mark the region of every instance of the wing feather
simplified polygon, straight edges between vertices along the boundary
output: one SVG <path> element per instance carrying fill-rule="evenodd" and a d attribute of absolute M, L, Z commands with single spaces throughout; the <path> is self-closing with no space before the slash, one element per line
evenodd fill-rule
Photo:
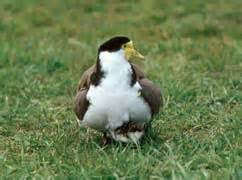
<path fill-rule="evenodd" d="M 92 66 L 84 72 L 78 84 L 77 92 L 76 96 L 74 100 L 74 109 L 75 113 L 80 121 L 81 120 L 82 120 L 89 106 L 89 102 L 86 97 L 87 93 L 91 83 L 91 78 L 95 71 L 95 65 Z"/>
<path fill-rule="evenodd" d="M 142 71 L 137 65 L 131 64 L 133 66 L 134 72 L 136 75 L 137 80 L 141 86 L 142 87 L 141 94 L 141 95 L 144 99 L 149 105 L 151 109 L 152 115 L 153 115 L 159 112 L 160 107 L 163 105 L 163 101 L 161 92 L 160 88 L 156 85 L 150 80 L 146 77 Z"/>

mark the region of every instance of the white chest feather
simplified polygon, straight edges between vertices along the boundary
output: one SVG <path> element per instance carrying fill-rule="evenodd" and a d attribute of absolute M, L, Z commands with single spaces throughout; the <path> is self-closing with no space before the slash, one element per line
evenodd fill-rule
<path fill-rule="evenodd" d="M 123 123 L 131 120 L 139 123 L 143 123 L 148 122 L 151 116 L 149 106 L 143 99 L 140 95 L 139 91 L 142 89 L 138 82 L 133 86 L 129 85 L 131 84 L 132 71 L 131 66 L 124 58 L 123 53 L 123 49 L 119 51 L 114 53 L 104 52 L 100 53 L 99 57 L 102 69 L 105 75 L 98 86 L 91 86 L 88 91 L 87 98 L 90 103 L 90 105 L 84 117 L 82 122 L 88 126 L 96 129 L 105 130 L 109 129 L 110 130 L 116 129 L 118 127 L 122 126 Z"/>

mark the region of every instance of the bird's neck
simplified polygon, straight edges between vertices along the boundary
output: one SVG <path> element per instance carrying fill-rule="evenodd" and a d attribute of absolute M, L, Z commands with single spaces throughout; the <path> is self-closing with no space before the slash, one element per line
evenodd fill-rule
<path fill-rule="evenodd" d="M 119 50 L 121 51 L 113 52 L 102 52 L 99 57 L 100 61 L 101 70 L 105 73 L 104 77 L 102 81 L 105 84 L 109 84 L 109 86 L 116 86 L 120 87 L 122 86 L 126 86 L 130 85 L 132 71 L 130 63 L 125 59 L 123 50 Z"/>

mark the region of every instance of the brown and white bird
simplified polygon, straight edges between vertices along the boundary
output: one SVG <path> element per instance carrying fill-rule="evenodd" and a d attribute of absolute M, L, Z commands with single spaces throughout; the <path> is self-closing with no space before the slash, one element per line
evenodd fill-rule
<path fill-rule="evenodd" d="M 95 64 L 85 71 L 80 80 L 75 99 L 74 108 L 76 114 L 81 123 L 82 124 L 89 127 L 103 132 L 106 138 L 108 137 L 121 142 L 132 142 L 137 143 L 144 136 L 146 129 L 154 114 L 158 113 L 159 109 L 162 104 L 162 96 L 159 87 L 153 84 L 150 80 L 146 78 L 144 74 L 137 66 L 129 61 L 134 58 L 139 59 L 144 59 L 144 57 L 135 49 L 132 41 L 128 37 L 120 36 L 112 38 L 101 45 L 98 50 L 97 60 Z"/>

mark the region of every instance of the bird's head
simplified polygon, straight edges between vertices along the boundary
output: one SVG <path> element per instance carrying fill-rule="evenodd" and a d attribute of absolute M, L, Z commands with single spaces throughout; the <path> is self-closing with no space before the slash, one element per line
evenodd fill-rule
<path fill-rule="evenodd" d="M 122 36 L 116 36 L 105 42 L 99 47 L 99 54 L 103 52 L 114 53 L 116 53 L 117 52 L 122 54 L 126 60 L 130 61 L 130 60 L 134 59 L 138 59 L 143 60 L 144 58 L 144 56 L 138 52 L 135 48 L 133 43 L 128 37 Z"/>

